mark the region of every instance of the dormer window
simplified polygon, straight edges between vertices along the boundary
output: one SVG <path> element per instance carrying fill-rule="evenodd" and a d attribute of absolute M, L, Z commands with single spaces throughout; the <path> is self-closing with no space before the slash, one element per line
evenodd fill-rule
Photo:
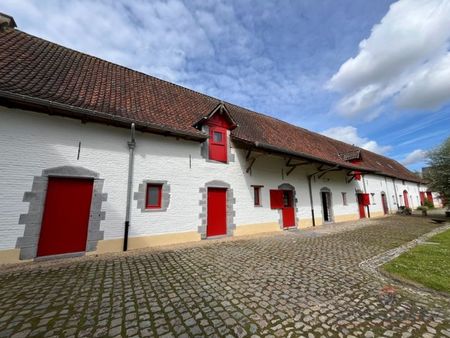
<path fill-rule="evenodd" d="M 227 129 L 221 127 L 215 126 L 210 126 L 210 133 L 208 155 L 209 153 L 209 159 L 221 162 L 227 163 L 228 159 L 227 134 Z"/>
<path fill-rule="evenodd" d="M 231 116 L 228 110 L 225 106 L 223 102 L 220 102 L 213 111 L 196 123 L 194 125 L 195 127 L 209 133 L 208 138 L 204 145 L 206 149 L 207 146 L 207 152 L 203 153 L 208 160 L 220 162 L 224 163 L 228 163 L 229 159 L 228 157 L 229 153 L 229 137 L 230 131 L 237 127 L 237 125 Z"/>

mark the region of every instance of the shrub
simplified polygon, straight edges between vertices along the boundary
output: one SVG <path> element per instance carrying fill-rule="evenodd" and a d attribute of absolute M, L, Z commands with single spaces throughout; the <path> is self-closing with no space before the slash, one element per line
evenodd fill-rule
<path fill-rule="evenodd" d="M 423 207 L 424 206 L 430 209 L 434 208 L 434 206 L 432 202 L 433 201 L 431 201 L 427 199 L 425 199 L 423 203 Z"/>

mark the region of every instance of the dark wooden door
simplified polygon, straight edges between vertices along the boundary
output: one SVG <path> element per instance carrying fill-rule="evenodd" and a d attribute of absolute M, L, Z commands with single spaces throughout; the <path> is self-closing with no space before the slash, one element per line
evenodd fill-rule
<path fill-rule="evenodd" d="M 46 198 L 38 246 L 37 256 L 45 256 L 85 251 L 87 238 L 89 218 L 93 187 L 93 180 L 65 178 L 49 178 Z"/>
<path fill-rule="evenodd" d="M 383 209 L 385 215 L 388 214 L 388 206 L 387 199 L 385 194 L 381 194 Z"/>

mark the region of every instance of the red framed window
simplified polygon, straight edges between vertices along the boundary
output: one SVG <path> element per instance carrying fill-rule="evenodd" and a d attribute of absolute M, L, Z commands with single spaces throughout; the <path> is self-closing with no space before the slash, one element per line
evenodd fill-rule
<path fill-rule="evenodd" d="M 253 186 L 254 192 L 254 206 L 261 206 L 261 186 Z"/>
<path fill-rule="evenodd" d="M 146 208 L 149 209 L 157 209 L 161 208 L 162 192 L 162 184 L 157 184 L 149 183 L 148 185 L 147 183 L 146 196 Z"/>
<path fill-rule="evenodd" d="M 209 150 L 209 159 L 226 163 L 227 161 L 227 129 L 220 127 L 214 126 L 210 126 Z"/>

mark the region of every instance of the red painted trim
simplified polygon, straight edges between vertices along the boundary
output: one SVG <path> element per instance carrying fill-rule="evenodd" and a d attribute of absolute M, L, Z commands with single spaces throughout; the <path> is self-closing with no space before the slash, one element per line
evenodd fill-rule
<path fill-rule="evenodd" d="M 158 184 L 148 183 L 146 189 L 146 200 L 145 198 L 146 204 L 146 209 L 159 209 L 161 208 L 162 196 L 162 184 Z M 153 204 L 149 204 L 149 188 L 152 188 L 150 187 L 154 187 L 158 188 L 158 199 L 157 204 L 151 205 Z"/>

